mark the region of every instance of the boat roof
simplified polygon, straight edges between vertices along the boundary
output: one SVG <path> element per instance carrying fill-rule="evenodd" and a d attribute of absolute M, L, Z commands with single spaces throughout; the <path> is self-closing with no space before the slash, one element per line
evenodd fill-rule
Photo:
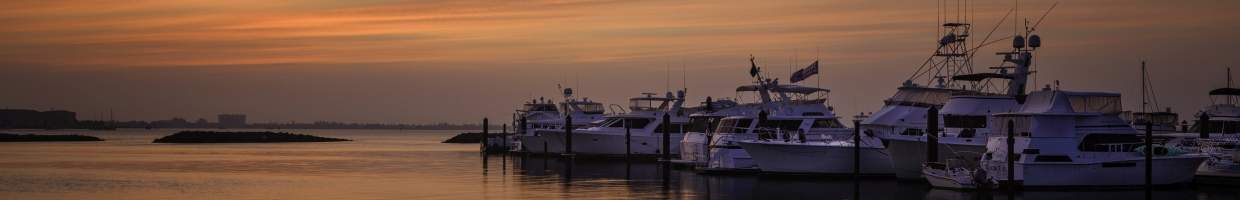
<path fill-rule="evenodd" d="M 1003 113 L 1003 115 L 1082 115 L 1105 114 L 1116 114 L 1122 112 L 1121 105 L 1121 97 L 1120 93 L 1106 92 L 1074 91 L 1069 91 L 1054 89 L 1043 89 L 1043 90 L 1030 93 L 1025 102 L 1016 113 Z"/>
<path fill-rule="evenodd" d="M 1208 95 L 1225 95 L 1236 96 L 1240 96 L 1240 89 L 1234 88 L 1219 88 L 1217 89 L 1211 90 Z"/>
<path fill-rule="evenodd" d="M 789 93 L 806 94 L 810 94 L 820 92 L 830 92 L 830 90 L 821 88 L 811 87 L 796 85 L 779 85 L 769 90 L 776 92 Z M 763 86 L 759 85 L 744 85 L 736 88 L 737 93 L 738 92 L 759 91 L 763 89 Z"/>
<path fill-rule="evenodd" d="M 953 80 L 974 81 L 980 81 L 991 78 L 1006 79 L 1011 79 L 1012 77 L 1008 75 L 1001 74 L 995 73 L 977 73 L 973 74 L 969 74 L 957 75 L 952 77 Z"/>

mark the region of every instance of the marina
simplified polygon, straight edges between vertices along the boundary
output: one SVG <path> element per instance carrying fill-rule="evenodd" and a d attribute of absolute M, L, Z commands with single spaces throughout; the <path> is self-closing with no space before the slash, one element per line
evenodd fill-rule
<path fill-rule="evenodd" d="M 1069 2 L 940 0 L 932 2 L 782 1 L 367 1 L 139 2 L 121 4 L 65 0 L 0 2 L 0 20 L 14 25 L 1 27 L 0 56 L 0 127 L 0 200 L 100 199 L 104 200 L 203 199 L 724 199 L 962 199 L 1144 199 L 1205 200 L 1240 199 L 1240 86 L 1234 86 L 1231 68 L 1240 52 L 1239 2 L 1086 0 Z"/>

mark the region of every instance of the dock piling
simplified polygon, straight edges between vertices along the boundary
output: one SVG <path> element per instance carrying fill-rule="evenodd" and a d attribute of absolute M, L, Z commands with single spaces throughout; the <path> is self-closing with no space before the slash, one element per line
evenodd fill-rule
<path fill-rule="evenodd" d="M 481 146 L 480 148 L 482 153 L 487 153 L 489 149 L 489 137 L 488 132 L 489 126 L 489 122 L 488 118 L 484 118 L 483 120 L 482 127 L 482 136 L 480 141 Z"/>
<path fill-rule="evenodd" d="M 1200 139 L 1205 139 L 1209 138 L 1209 128 L 1210 130 L 1209 123 L 1210 117 L 1207 113 L 1202 113 L 1199 118 L 1199 120 L 1197 124 L 1199 125 L 1198 130 Z"/>
<path fill-rule="evenodd" d="M 565 137 L 565 155 L 571 156 L 573 155 L 572 130 L 572 120 L 571 115 L 566 114 L 565 117 L 564 125 Z"/>
<path fill-rule="evenodd" d="M 1152 122 L 1147 121 L 1145 125 L 1145 129 L 1146 129 L 1144 137 L 1145 148 L 1144 157 L 1145 160 L 1144 181 L 1146 193 L 1146 199 L 1151 199 L 1152 183 L 1152 159 L 1154 152 L 1154 148 L 1152 140 Z"/>
<path fill-rule="evenodd" d="M 1007 175 L 1007 179 L 1008 185 L 1007 190 L 1011 196 L 1014 188 L 1017 185 L 1014 176 L 1015 175 L 1014 168 L 1014 160 L 1016 157 L 1014 153 L 1015 138 L 1014 120 L 1009 120 L 1007 125 L 1008 132 L 1006 141 L 1007 147 L 1006 157 Z"/>
<path fill-rule="evenodd" d="M 925 162 L 939 162 L 938 154 L 939 156 L 938 149 L 938 136 L 939 138 L 938 132 L 939 126 L 938 122 L 939 117 L 938 115 L 939 111 L 936 107 L 932 107 L 927 110 L 926 116 L 927 120 L 926 137 L 927 145 L 927 153 Z"/>

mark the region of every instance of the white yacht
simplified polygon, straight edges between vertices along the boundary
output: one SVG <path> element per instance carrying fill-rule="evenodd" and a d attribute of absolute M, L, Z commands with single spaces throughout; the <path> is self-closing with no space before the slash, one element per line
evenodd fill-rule
<path fill-rule="evenodd" d="M 659 97 L 652 93 L 646 93 L 641 97 L 631 98 L 628 113 L 607 116 L 594 126 L 574 129 L 572 133 L 572 154 L 588 156 L 625 156 L 627 148 L 632 156 L 654 156 L 661 155 L 664 150 L 662 146 L 664 128 L 670 131 L 670 137 L 678 140 L 683 137 L 684 128 L 688 123 L 688 118 L 683 106 L 685 92 L 681 90 L 675 96 L 669 91 L 665 97 Z M 548 140 L 548 144 L 554 147 L 565 147 L 567 137 L 563 130 L 543 132 Z M 679 152 L 679 142 L 670 141 L 669 147 L 671 152 Z M 663 123 L 662 118 L 667 114 L 670 118 L 670 124 Z M 628 125 L 629 143 L 626 148 L 626 124 Z"/>
<path fill-rule="evenodd" d="M 517 111 L 519 115 L 525 122 L 524 127 L 518 131 L 515 142 L 517 151 L 540 154 L 545 153 L 562 153 L 564 147 L 550 145 L 544 133 L 548 132 L 563 131 L 565 119 L 564 114 L 569 114 L 572 118 L 572 127 L 585 127 L 594 121 L 601 120 L 604 114 L 603 105 L 585 98 L 579 99 L 573 98 L 571 88 L 564 88 L 565 100 L 557 105 L 550 100 L 541 98 L 536 100 L 532 100 L 524 104 L 523 109 Z"/>
<path fill-rule="evenodd" d="M 1187 133 L 1163 134 L 1172 136 L 1176 138 L 1170 142 L 1177 146 L 1211 155 L 1209 159 L 1198 169 L 1197 175 L 1202 178 L 1218 178 L 1233 179 L 1240 178 L 1240 107 L 1234 99 L 1240 95 L 1240 89 L 1230 88 L 1218 88 L 1209 92 L 1212 104 L 1203 108 L 1196 114 L 1197 118 Z M 1209 138 L 1201 138 L 1202 134 Z"/>
<path fill-rule="evenodd" d="M 712 131 L 723 117 L 742 115 L 748 110 L 752 110 L 754 106 L 748 105 L 741 107 L 734 101 L 730 100 L 723 100 L 713 101 L 708 97 L 708 101 L 703 103 L 703 108 L 689 116 L 690 122 L 690 128 L 686 132 L 680 142 L 680 159 L 673 161 L 696 167 L 705 166 L 709 153 L 708 143 L 713 135 Z"/>
<path fill-rule="evenodd" d="M 845 174 L 852 173 L 854 169 L 854 149 L 853 130 L 842 125 L 834 115 L 824 115 L 820 116 L 774 116 L 764 122 L 759 122 L 754 131 L 759 133 L 756 139 L 737 142 L 752 158 L 762 172 L 810 174 Z M 862 135 L 860 147 L 861 151 L 861 173 L 868 175 L 893 175 L 890 155 L 884 150 L 884 146 L 879 138 L 873 135 Z M 812 137 L 820 137 L 816 140 L 810 140 Z"/>
<path fill-rule="evenodd" d="M 829 90 L 818 88 L 794 85 L 779 85 L 777 81 L 765 79 L 758 85 L 744 86 L 737 88 L 737 92 L 757 92 L 765 103 L 746 104 L 735 108 L 740 110 L 740 115 L 724 118 L 720 121 L 710 142 L 706 168 L 702 169 L 709 172 L 754 171 L 758 170 L 758 165 L 753 161 L 751 156 L 738 143 L 742 141 L 758 139 L 761 134 L 772 129 L 780 133 L 801 132 L 807 142 L 825 141 L 827 135 L 836 133 L 831 131 L 806 131 L 820 129 L 832 129 L 844 134 L 850 134 L 851 130 L 843 127 L 836 118 L 832 108 L 826 105 L 826 96 Z M 756 123 L 762 113 L 766 113 L 768 117 L 809 118 L 822 119 L 822 122 L 812 121 L 806 122 L 789 119 L 788 123 L 797 122 L 797 124 L 782 126 L 771 124 Z"/>
<path fill-rule="evenodd" d="M 1048 87 L 1030 94 L 1018 112 L 997 114 L 997 123 L 991 127 L 993 133 L 1006 133 L 1009 128 L 1015 132 L 1011 151 L 1019 153 L 1014 156 L 1013 183 L 1027 187 L 1098 186 L 1136 186 L 1144 184 L 1145 162 L 1143 148 L 1154 148 L 1153 162 L 1154 172 L 1152 178 L 1153 184 L 1160 185 L 1177 184 L 1191 181 L 1197 168 L 1207 157 L 1203 154 L 1187 153 L 1178 149 L 1161 146 L 1145 147 L 1139 133 L 1118 116 L 1121 111 L 1120 95 L 1115 93 L 1062 91 Z M 981 162 L 981 173 L 957 173 L 927 168 L 927 177 L 932 185 L 939 187 L 952 187 L 970 184 L 960 184 L 960 180 L 990 180 L 990 183 L 1007 182 L 1008 136 L 990 138 Z M 976 176 L 985 176 L 990 178 L 980 179 Z"/>

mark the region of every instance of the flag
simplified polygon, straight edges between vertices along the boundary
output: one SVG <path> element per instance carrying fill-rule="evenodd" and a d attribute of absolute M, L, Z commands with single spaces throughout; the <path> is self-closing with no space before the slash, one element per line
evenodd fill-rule
<path fill-rule="evenodd" d="M 795 83 L 801 81 L 811 76 L 818 74 L 819 61 L 815 61 L 810 65 L 805 68 L 795 71 L 790 77 L 790 82 Z"/>
<path fill-rule="evenodd" d="M 756 77 L 756 74 L 757 76 L 759 72 L 759 68 L 756 66 L 755 59 L 751 54 L 750 62 L 751 60 L 751 68 L 749 74 L 750 72 L 751 77 Z"/>

